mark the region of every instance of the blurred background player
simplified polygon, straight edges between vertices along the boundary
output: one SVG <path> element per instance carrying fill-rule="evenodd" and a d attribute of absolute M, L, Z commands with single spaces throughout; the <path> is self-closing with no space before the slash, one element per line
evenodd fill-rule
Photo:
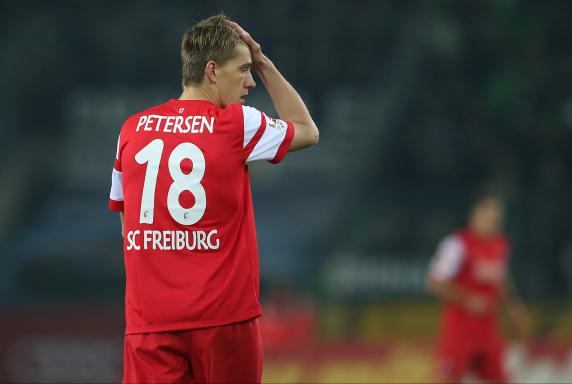
<path fill-rule="evenodd" d="M 260 383 L 262 372 L 262 342 L 257 318 L 262 314 L 259 302 L 259 266 L 254 219 L 247 163 L 258 159 L 279 163 L 288 151 L 304 148 L 317 143 L 318 131 L 303 101 L 248 33 L 221 14 L 197 23 L 184 34 L 181 51 L 183 66 L 183 92 L 180 98 L 146 110 L 127 119 L 121 130 L 113 176 L 109 208 L 120 213 L 124 224 L 126 281 L 126 330 L 124 353 L 124 382 L 215 382 Z M 241 105 L 255 83 L 251 74 L 251 67 L 258 73 L 281 119 L 273 119 L 253 108 Z"/>
<path fill-rule="evenodd" d="M 504 214 L 503 198 L 494 193 L 488 192 L 477 197 L 473 204 L 469 217 L 467 227 L 458 230 L 441 241 L 430 265 L 428 280 L 428 289 L 444 302 L 438 350 L 437 374 L 446 382 L 460 382 L 465 374 L 470 373 L 485 381 L 506 382 L 507 376 L 503 365 L 504 343 L 497 317 L 497 311 L 502 304 L 506 305 L 509 315 L 516 325 L 519 334 L 523 336 L 527 327 L 525 307 L 515 295 L 509 284 L 507 273 L 510 250 L 509 240 L 502 230 Z"/>

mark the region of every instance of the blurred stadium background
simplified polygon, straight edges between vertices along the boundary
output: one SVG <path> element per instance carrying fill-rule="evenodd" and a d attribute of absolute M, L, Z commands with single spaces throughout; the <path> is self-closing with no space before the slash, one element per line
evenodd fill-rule
<path fill-rule="evenodd" d="M 468 1 L 203 0 L 159 2 L 3 2 L 0 6 L 0 133 L 0 382 L 116 382 L 121 376 L 124 280 L 119 219 L 106 208 L 118 129 L 127 115 L 180 95 L 179 47 L 181 34 L 192 22 L 221 10 L 245 26 L 292 83 L 301 91 L 321 130 L 321 144 L 306 152 L 290 154 L 282 165 L 257 164 L 251 167 L 261 260 L 264 308 L 265 376 L 266 382 L 419 382 L 432 380 L 432 358 L 440 306 L 423 292 L 425 269 L 439 239 L 463 222 L 469 195 L 483 184 L 494 184 L 508 195 L 507 230 L 513 241 L 512 275 L 521 294 L 530 306 L 535 328 L 529 340 L 512 339 L 506 359 L 513 380 L 521 382 L 572 382 L 572 166 L 572 52 L 570 48 L 572 1 Z M 273 110 L 261 85 L 247 101 L 263 110 Z"/>

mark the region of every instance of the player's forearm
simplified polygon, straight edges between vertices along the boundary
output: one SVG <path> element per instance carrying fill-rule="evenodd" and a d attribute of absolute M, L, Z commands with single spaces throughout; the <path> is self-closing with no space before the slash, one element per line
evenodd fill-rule
<path fill-rule="evenodd" d="M 526 306 L 523 301 L 517 297 L 513 297 L 508 300 L 505 300 L 505 306 L 510 317 L 514 322 L 518 322 L 520 317 L 528 317 L 528 311 Z"/>
<path fill-rule="evenodd" d="M 264 63 L 257 68 L 257 73 L 265 86 L 281 119 L 309 125 L 314 123 L 302 99 L 293 87 L 289 84 L 269 58 L 265 58 Z"/>
<path fill-rule="evenodd" d="M 505 280 L 501 294 L 502 300 L 504 304 L 507 309 L 510 316 L 514 318 L 523 315 L 527 312 L 526 307 L 524 303 L 521 299 L 516 293 L 511 282 Z"/>
<path fill-rule="evenodd" d="M 512 308 L 521 307 L 523 304 L 520 298 L 517 296 L 511 291 L 503 291 L 502 294 L 502 301 L 506 307 L 510 309 Z"/>
<path fill-rule="evenodd" d="M 295 126 L 298 135 L 304 135 L 309 145 L 314 144 L 318 141 L 319 132 L 305 104 L 300 96 L 297 92 L 282 75 L 271 61 L 265 57 L 263 63 L 256 68 L 257 72 L 272 100 L 278 114 L 281 119 L 291 121 Z"/>
<path fill-rule="evenodd" d="M 468 301 L 469 294 L 463 290 L 457 287 L 452 284 L 444 282 L 439 282 L 432 279 L 429 279 L 427 283 L 427 289 L 436 296 L 440 299 L 447 301 L 453 302 L 464 305 Z"/>

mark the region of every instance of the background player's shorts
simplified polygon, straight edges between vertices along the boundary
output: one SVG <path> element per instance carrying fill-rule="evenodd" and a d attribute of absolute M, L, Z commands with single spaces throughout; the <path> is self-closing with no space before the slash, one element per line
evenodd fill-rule
<path fill-rule="evenodd" d="M 504 346 L 501 340 L 491 340 L 484 343 L 480 342 L 472 342 L 469 340 L 460 338 L 454 344 L 450 343 L 441 346 L 438 355 L 438 360 L 437 364 L 439 377 L 443 380 L 450 382 L 460 382 L 463 377 L 469 373 L 474 375 L 483 380 L 498 382 L 506 382 L 506 375 L 503 363 L 504 351 Z"/>
<path fill-rule="evenodd" d="M 124 346 L 124 374 L 123 383 L 260 383 L 262 374 L 262 344 L 258 318 L 248 321 L 217 327 L 182 331 L 126 335 Z"/>

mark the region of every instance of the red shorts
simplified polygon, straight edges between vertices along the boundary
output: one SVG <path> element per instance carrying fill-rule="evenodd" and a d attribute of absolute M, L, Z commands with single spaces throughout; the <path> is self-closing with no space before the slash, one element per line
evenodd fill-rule
<path fill-rule="evenodd" d="M 502 340 L 494 338 L 484 341 L 473 341 L 466 338 L 459 338 L 453 343 L 451 342 L 440 345 L 438 356 L 438 364 L 439 376 L 444 380 L 451 382 L 460 382 L 465 374 L 471 373 L 484 380 L 498 382 L 506 382 L 506 376 L 503 364 L 504 350 L 504 346 Z"/>
<path fill-rule="evenodd" d="M 258 318 L 248 321 L 217 327 L 182 331 L 126 335 L 124 346 L 124 372 L 123 383 L 260 383 L 262 374 L 262 344 Z"/>

